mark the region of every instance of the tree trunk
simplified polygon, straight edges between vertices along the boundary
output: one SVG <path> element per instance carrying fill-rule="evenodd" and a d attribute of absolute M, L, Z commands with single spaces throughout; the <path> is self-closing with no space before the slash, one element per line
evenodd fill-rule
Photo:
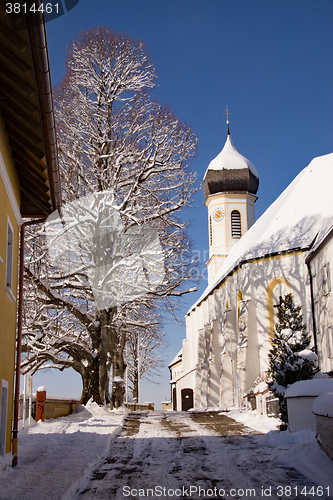
<path fill-rule="evenodd" d="M 112 388 L 111 403 L 112 407 L 117 408 L 123 405 L 123 402 L 125 390 L 125 382 L 124 378 L 126 367 L 123 356 L 124 352 L 124 348 L 126 341 L 126 334 L 123 333 L 120 338 L 116 331 L 114 331 L 114 341 L 117 341 L 117 345 L 113 345 L 112 354 L 112 359 L 113 381 Z"/>
<path fill-rule="evenodd" d="M 109 373 L 110 365 L 108 358 L 114 347 L 111 337 L 112 335 L 111 325 L 113 316 L 116 311 L 116 306 L 108 310 L 101 311 L 96 318 L 96 326 L 94 334 L 92 336 L 92 361 L 82 374 L 83 388 L 80 402 L 85 405 L 92 397 L 92 401 L 101 406 L 110 402 L 109 387 Z"/>
<path fill-rule="evenodd" d="M 93 360 L 92 364 L 87 367 L 81 375 L 82 378 L 83 388 L 81 396 L 80 403 L 84 405 L 92 398 L 92 401 L 96 403 L 101 406 L 104 404 L 104 400 L 100 398 L 99 381 L 99 373 L 100 365 L 99 360 L 96 356 Z"/>
<path fill-rule="evenodd" d="M 139 392 L 139 386 L 138 367 L 138 361 L 136 357 L 133 361 L 134 361 L 133 368 L 134 368 L 133 379 L 133 398 L 137 398 L 136 399 L 138 402 Z"/>

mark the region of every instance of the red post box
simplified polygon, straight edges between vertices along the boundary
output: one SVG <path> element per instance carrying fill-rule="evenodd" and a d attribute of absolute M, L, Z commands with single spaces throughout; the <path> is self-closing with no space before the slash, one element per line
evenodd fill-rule
<path fill-rule="evenodd" d="M 44 421 L 44 404 L 46 397 L 46 391 L 45 387 L 42 386 L 37 389 L 36 398 L 37 409 L 36 414 L 36 419 L 37 423 L 40 420 Z"/>

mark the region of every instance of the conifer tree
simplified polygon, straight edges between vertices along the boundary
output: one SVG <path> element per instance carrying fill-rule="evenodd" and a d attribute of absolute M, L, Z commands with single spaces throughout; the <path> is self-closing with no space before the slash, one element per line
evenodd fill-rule
<path fill-rule="evenodd" d="M 287 387 L 297 381 L 311 379 L 317 371 L 317 358 L 315 353 L 309 349 L 311 338 L 306 326 L 303 322 L 303 317 L 301 313 L 301 307 L 294 304 L 292 294 L 288 294 L 283 299 L 280 295 L 280 303 L 276 306 L 277 310 L 278 322 L 275 327 L 275 336 L 272 342 L 272 347 L 269 353 L 269 375 L 272 381 L 269 386 L 273 393 L 278 397 L 280 405 L 281 416 L 282 422 L 288 422 L 287 403 L 284 395 Z"/>

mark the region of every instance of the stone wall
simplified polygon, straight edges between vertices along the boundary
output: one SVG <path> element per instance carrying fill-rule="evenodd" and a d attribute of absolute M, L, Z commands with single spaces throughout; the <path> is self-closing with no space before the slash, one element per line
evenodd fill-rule
<path fill-rule="evenodd" d="M 317 439 L 321 447 L 331 460 L 333 460 L 333 418 L 327 416 L 317 415 L 316 416 Z"/>

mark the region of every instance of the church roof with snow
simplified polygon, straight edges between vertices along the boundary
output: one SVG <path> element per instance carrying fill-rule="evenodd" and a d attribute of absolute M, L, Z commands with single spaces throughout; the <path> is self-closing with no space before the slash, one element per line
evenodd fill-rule
<path fill-rule="evenodd" d="M 204 176 L 203 187 L 204 194 L 206 198 L 210 195 L 222 192 L 247 192 L 252 194 L 256 194 L 259 184 L 259 178 L 257 170 L 251 162 L 237 151 L 232 141 L 228 127 L 228 132 L 226 141 L 222 150 L 210 163 Z"/>
<path fill-rule="evenodd" d="M 209 285 L 201 296 L 188 312 L 192 310 L 203 300 L 235 269 L 242 263 L 271 255 L 299 249 L 305 250 L 310 249 L 314 242 L 322 239 L 332 226 L 333 212 L 333 198 L 332 194 L 333 176 L 333 153 L 315 158 L 311 162 L 291 183 L 276 200 L 234 246 L 220 268 L 213 282 Z"/>
<path fill-rule="evenodd" d="M 170 368 L 174 365 L 182 360 L 182 347 L 175 357 L 169 364 L 168 367 Z"/>

